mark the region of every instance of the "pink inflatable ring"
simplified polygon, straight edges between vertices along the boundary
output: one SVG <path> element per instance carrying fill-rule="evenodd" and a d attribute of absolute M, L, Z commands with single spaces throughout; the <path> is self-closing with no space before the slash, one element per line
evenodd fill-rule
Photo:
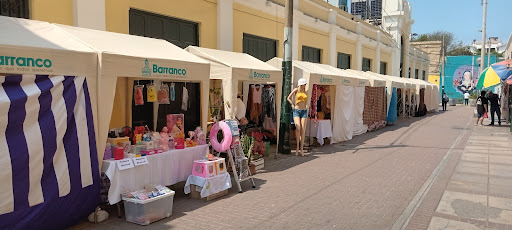
<path fill-rule="evenodd" d="M 224 152 L 228 150 L 231 144 L 232 140 L 232 136 L 230 127 L 226 122 L 222 121 L 215 123 L 211 129 L 210 134 L 210 141 L 212 146 L 215 151 L 220 152 Z M 222 130 L 224 137 L 221 143 L 217 140 L 217 135 L 220 129 L 221 130 Z"/>

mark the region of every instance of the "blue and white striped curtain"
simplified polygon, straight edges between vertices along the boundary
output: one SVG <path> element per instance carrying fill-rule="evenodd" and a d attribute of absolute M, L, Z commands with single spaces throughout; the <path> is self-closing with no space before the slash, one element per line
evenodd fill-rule
<path fill-rule="evenodd" d="M 84 77 L 36 75 L 10 75 L 0 77 L 0 229 L 61 229 L 71 225 L 92 212 L 99 202 L 99 172 L 92 109 L 87 83 Z"/>

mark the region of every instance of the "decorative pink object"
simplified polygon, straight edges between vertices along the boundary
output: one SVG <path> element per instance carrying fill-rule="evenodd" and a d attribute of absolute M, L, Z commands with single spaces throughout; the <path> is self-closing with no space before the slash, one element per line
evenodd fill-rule
<path fill-rule="evenodd" d="M 211 129 L 210 134 L 210 141 L 214 150 L 218 152 L 224 152 L 228 150 L 232 142 L 231 128 L 228 124 L 222 121 L 215 123 Z M 218 140 L 217 139 L 217 133 L 221 130 L 222 130 L 224 137 L 224 138 L 220 144 Z"/>
<path fill-rule="evenodd" d="M 160 131 L 160 136 L 159 147 L 164 150 L 168 150 L 169 148 L 169 136 L 167 127 L 163 127 L 161 133 Z"/>
<path fill-rule="evenodd" d="M 114 159 L 116 160 L 120 160 L 124 159 L 124 148 L 119 146 L 115 146 L 114 149 Z"/>
<path fill-rule="evenodd" d="M 215 161 L 203 160 L 195 160 L 193 166 L 193 170 L 192 175 L 193 175 L 205 178 L 212 177 L 216 175 L 215 171 L 216 173 Z"/>
<path fill-rule="evenodd" d="M 134 87 L 134 97 L 135 105 L 144 105 L 143 94 L 143 85 L 137 85 L 135 86 Z"/>
<path fill-rule="evenodd" d="M 174 140 L 175 145 L 175 149 L 184 149 L 185 147 L 185 138 L 183 138 L 175 137 Z"/>

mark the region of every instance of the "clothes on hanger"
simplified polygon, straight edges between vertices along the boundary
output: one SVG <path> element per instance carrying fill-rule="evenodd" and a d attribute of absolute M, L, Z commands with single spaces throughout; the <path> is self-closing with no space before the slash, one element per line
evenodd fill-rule
<path fill-rule="evenodd" d="M 188 107 L 188 100 L 189 102 L 188 95 L 188 91 L 186 87 L 183 87 L 182 104 L 181 108 L 183 111 L 187 111 Z"/>
<path fill-rule="evenodd" d="M 318 95 L 318 85 L 314 84 L 313 87 L 311 100 L 310 113 L 310 117 L 314 119 L 314 122 L 317 122 L 318 117 L 317 116 L 317 109 Z"/>
<path fill-rule="evenodd" d="M 271 87 L 272 86 L 268 86 L 263 88 L 262 97 L 262 112 L 259 120 L 266 121 L 265 116 L 271 118 L 273 122 L 277 121 L 275 102 L 275 88 Z"/>
<path fill-rule="evenodd" d="M 252 95 L 252 102 L 250 110 L 250 120 L 255 123 L 258 124 L 260 123 L 260 116 L 262 113 L 261 98 L 262 94 L 262 90 L 261 86 L 256 86 L 252 85 L 250 89 L 250 91 Z"/>

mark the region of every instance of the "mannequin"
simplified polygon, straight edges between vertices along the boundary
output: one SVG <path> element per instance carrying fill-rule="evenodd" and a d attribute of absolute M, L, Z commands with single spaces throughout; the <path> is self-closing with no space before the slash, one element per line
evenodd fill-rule
<path fill-rule="evenodd" d="M 302 156 L 304 156 L 304 152 L 303 150 L 305 138 L 306 123 L 307 119 L 307 93 L 306 88 L 307 82 L 304 78 L 300 78 L 298 82 L 298 86 L 290 93 L 287 99 L 291 105 L 293 110 L 292 114 L 296 128 L 296 136 L 297 144 L 296 151 L 295 155 L 299 155 L 299 151 Z M 293 103 L 292 98 L 295 97 L 295 103 Z"/>

